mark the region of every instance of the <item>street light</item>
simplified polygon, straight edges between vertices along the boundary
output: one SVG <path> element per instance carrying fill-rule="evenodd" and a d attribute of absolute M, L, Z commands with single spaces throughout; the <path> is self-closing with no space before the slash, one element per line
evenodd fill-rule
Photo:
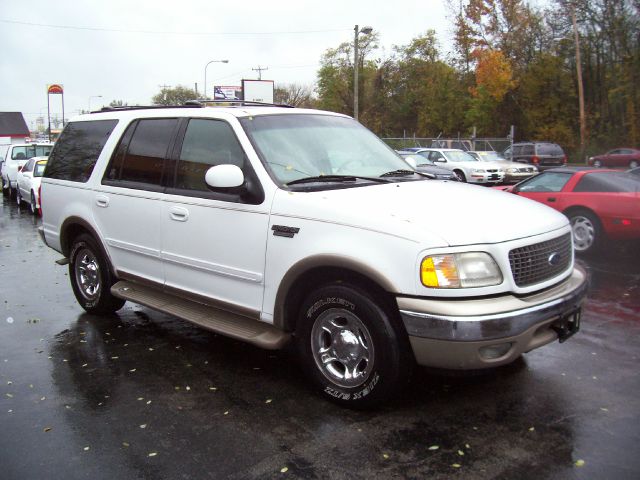
<path fill-rule="evenodd" d="M 229 60 L 225 59 L 226 60 L 212 60 L 208 62 L 205 66 L 204 73 L 204 98 L 206 101 L 207 97 L 206 93 L 207 81 L 207 67 L 212 63 L 229 63 Z M 214 94 L 214 100 L 215 98 L 215 92 Z"/>
<path fill-rule="evenodd" d="M 93 95 L 88 97 L 88 111 L 91 112 L 91 99 L 94 98 L 102 98 L 102 95 Z"/>
<path fill-rule="evenodd" d="M 359 33 L 368 34 L 372 32 L 372 27 L 364 27 L 360 30 L 358 25 L 355 25 L 354 30 L 354 119 L 358 120 L 358 76 L 359 72 L 358 57 L 358 39 Z"/>

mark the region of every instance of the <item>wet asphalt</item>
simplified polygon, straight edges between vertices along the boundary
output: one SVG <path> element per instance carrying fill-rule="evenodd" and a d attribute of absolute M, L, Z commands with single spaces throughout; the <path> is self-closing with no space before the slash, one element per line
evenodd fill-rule
<path fill-rule="evenodd" d="M 580 332 L 564 344 L 554 343 L 528 354 L 514 364 L 485 373 L 455 374 L 418 369 L 407 391 L 377 411 L 361 412 L 343 409 L 314 395 L 290 350 L 270 352 L 211 333 L 169 316 L 129 303 L 115 316 L 99 317 L 86 314 L 75 302 L 68 280 L 67 268 L 54 263 L 60 256 L 42 244 L 37 234 L 38 220 L 5 199 L 0 206 L 0 479 L 186 479 L 323 478 L 340 479 L 379 478 L 488 479 L 640 479 L 640 250 L 637 245 L 616 246 L 613 251 L 584 261 L 593 278 Z"/>

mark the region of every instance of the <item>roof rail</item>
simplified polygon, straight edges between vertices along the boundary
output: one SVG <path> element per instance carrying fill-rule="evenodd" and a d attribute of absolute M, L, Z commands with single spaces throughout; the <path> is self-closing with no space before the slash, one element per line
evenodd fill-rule
<path fill-rule="evenodd" d="M 261 102 L 240 100 L 190 100 L 181 105 L 154 105 L 118 106 L 110 106 L 102 107 L 100 110 L 88 112 L 91 113 L 95 113 L 121 111 L 155 109 L 180 108 L 203 108 L 208 106 L 227 107 L 231 106 L 235 107 L 250 106 L 262 106 L 288 108 L 294 108 L 296 107 L 286 104 L 281 104 Z"/>

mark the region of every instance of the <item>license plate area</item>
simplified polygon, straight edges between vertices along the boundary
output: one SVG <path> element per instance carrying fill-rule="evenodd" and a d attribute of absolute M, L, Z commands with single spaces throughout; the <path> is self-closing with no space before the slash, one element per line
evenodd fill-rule
<path fill-rule="evenodd" d="M 581 308 L 577 308 L 552 323 L 551 327 L 558 335 L 559 342 L 562 343 L 579 331 L 581 320 Z"/>

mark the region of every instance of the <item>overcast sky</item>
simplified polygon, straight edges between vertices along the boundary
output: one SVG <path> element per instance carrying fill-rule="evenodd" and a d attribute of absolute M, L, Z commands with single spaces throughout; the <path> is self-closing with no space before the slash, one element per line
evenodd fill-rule
<path fill-rule="evenodd" d="M 65 91 L 65 116 L 69 117 L 88 107 L 95 109 L 114 100 L 122 100 L 131 104 L 148 104 L 161 85 L 197 87 L 202 92 L 205 65 L 211 60 L 229 59 L 229 64 L 211 63 L 207 70 L 207 91 L 212 94 L 212 85 L 239 85 L 242 78 L 258 78 L 252 68 L 269 67 L 261 75 L 279 84 L 298 83 L 313 85 L 323 52 L 345 41 L 352 41 L 354 24 L 369 25 L 380 33 L 382 56 L 390 54 L 392 45 L 403 45 L 429 29 L 435 29 L 443 49 L 450 50 L 452 26 L 445 0 L 327 0 L 317 1 L 271 0 L 214 1 L 186 0 L 168 2 L 143 0 L 74 1 L 68 0 L 0 0 L 0 111 L 22 111 L 30 127 L 38 114 L 46 117 L 47 107 L 46 84 L 63 83 Z M 61 113 L 60 96 L 51 96 L 52 113 Z"/>

